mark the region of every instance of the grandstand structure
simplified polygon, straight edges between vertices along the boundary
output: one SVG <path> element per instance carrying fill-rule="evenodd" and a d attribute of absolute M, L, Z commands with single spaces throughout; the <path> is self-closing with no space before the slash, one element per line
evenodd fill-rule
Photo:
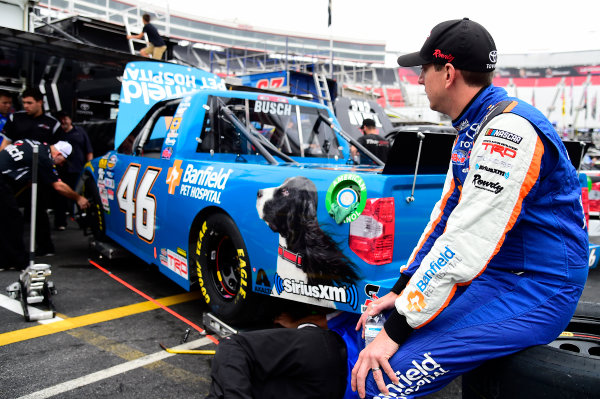
<path fill-rule="evenodd" d="M 166 53 L 169 61 L 192 65 L 234 80 L 238 76 L 277 70 L 293 70 L 322 75 L 336 79 L 339 95 L 375 98 L 385 108 L 407 120 L 445 123 L 449 122 L 438 114 L 428 110 L 428 102 L 423 89 L 417 82 L 418 68 L 385 68 L 384 61 L 389 52 L 384 41 L 377 42 L 354 39 L 300 34 L 186 15 L 155 5 L 133 0 L 38 0 L 37 15 L 32 25 L 41 28 L 79 18 L 90 18 L 104 23 L 102 29 L 121 33 L 112 42 L 111 47 L 133 53 L 144 45 L 125 40 L 124 35 L 128 32 L 141 32 L 141 15 L 146 12 L 153 14 L 153 23 L 168 40 L 170 50 Z M 585 131 L 600 128 L 600 108 L 598 97 L 600 93 L 600 49 L 568 53 L 499 54 L 494 84 L 506 88 L 509 93 L 535 105 L 556 125 L 557 129 L 572 137 L 574 130 Z"/>

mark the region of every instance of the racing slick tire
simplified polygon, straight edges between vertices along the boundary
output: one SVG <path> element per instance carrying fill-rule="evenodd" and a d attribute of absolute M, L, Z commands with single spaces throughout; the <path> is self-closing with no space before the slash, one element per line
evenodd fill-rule
<path fill-rule="evenodd" d="M 464 375 L 462 379 L 463 398 L 468 399 L 492 398 L 496 399 L 509 398 L 587 398 L 596 397 L 600 391 L 600 312 L 583 316 L 579 306 L 578 310 L 565 331 L 554 341 L 547 345 L 534 346 L 512 355 L 491 361 Z"/>
<path fill-rule="evenodd" d="M 96 186 L 95 181 L 90 175 L 84 174 L 82 177 L 80 192 L 89 202 L 89 208 L 82 212 L 81 209 L 78 220 L 81 228 L 83 228 L 85 234 L 91 234 L 98 241 L 107 241 L 106 228 L 103 208 L 98 190 Z"/>
<path fill-rule="evenodd" d="M 244 241 L 234 221 L 227 215 L 220 213 L 215 213 L 208 216 L 193 233 L 190 251 L 192 257 L 196 280 L 202 293 L 205 302 L 213 314 L 225 322 L 237 324 L 244 323 L 250 320 L 253 316 L 252 308 L 256 300 L 252 292 L 252 276 L 248 254 Z"/>

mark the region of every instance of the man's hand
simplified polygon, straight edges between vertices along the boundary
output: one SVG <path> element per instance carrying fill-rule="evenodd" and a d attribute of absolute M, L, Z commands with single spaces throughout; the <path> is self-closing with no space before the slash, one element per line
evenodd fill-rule
<path fill-rule="evenodd" d="M 89 207 L 89 202 L 86 197 L 80 196 L 79 197 L 77 200 L 77 204 L 81 209 L 85 209 Z"/>
<path fill-rule="evenodd" d="M 392 291 L 384 296 L 375 300 L 369 304 L 367 309 L 361 316 L 356 326 L 356 331 L 362 328 L 362 336 L 364 340 L 364 327 L 368 316 L 373 316 L 382 312 L 386 310 L 394 308 L 395 299 L 399 296 Z"/>
<path fill-rule="evenodd" d="M 361 352 L 352 372 L 351 386 L 353 391 L 357 391 L 361 398 L 365 398 L 365 381 L 370 371 L 372 371 L 374 379 L 380 392 L 387 395 L 389 392 L 383 378 L 384 371 L 394 384 L 399 384 L 399 380 L 389 363 L 389 359 L 397 352 L 399 345 L 388 336 L 383 328 L 372 342 Z"/>

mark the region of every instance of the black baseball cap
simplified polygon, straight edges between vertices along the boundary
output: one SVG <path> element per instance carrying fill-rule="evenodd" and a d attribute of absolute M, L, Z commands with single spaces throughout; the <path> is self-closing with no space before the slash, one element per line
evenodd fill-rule
<path fill-rule="evenodd" d="M 362 123 L 361 128 L 370 127 L 376 127 L 376 124 L 374 120 L 370 118 L 365 118 Z"/>
<path fill-rule="evenodd" d="M 478 72 L 489 72 L 495 69 L 497 57 L 496 47 L 493 39 L 487 30 L 481 25 L 464 17 L 462 20 L 453 20 L 442 22 L 434 27 L 419 52 L 403 55 L 399 57 L 397 61 L 399 65 L 405 67 L 425 65 L 430 63 L 441 64 L 451 63 L 456 69 Z"/>

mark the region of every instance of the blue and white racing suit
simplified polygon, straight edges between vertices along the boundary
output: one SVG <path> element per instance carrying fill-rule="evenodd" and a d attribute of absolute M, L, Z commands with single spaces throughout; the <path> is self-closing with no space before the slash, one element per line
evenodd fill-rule
<path fill-rule="evenodd" d="M 453 148 L 452 158 L 441 199 L 433 209 L 430 220 L 392 292 L 400 293 L 384 329 L 401 346 L 389 362 L 401 381 L 394 386 L 384 374 L 391 397 L 417 397 L 437 391 L 456 377 L 476 367 L 487 360 L 513 353 L 529 346 L 551 342 L 564 330 L 573 314 L 587 277 L 588 265 L 588 238 L 580 199 L 581 191 L 576 172 L 569 159 L 564 146 L 552 126 L 538 110 L 522 101 L 508 97 L 505 89 L 489 86 L 481 90 L 453 124 L 459 133 Z M 383 397 L 370 374 L 366 382 L 367 397 Z M 505 108 L 502 112 L 484 121 L 486 114 L 501 101 Z"/>

